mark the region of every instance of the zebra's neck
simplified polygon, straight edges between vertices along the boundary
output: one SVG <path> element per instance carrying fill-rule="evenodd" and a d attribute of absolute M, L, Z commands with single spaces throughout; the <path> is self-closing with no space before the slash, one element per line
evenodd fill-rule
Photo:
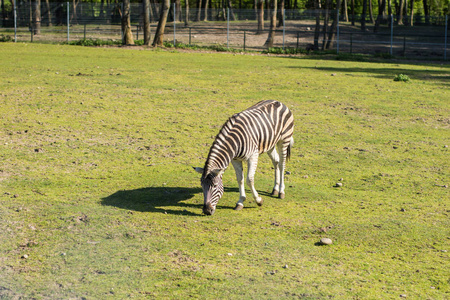
<path fill-rule="evenodd" d="M 235 117 L 233 116 L 224 124 L 222 128 L 217 135 L 208 155 L 207 160 L 205 164 L 205 170 L 208 172 L 215 169 L 226 169 L 230 163 L 232 159 L 236 156 L 237 147 L 236 143 L 230 140 L 229 134 L 232 129 L 235 122 Z"/>

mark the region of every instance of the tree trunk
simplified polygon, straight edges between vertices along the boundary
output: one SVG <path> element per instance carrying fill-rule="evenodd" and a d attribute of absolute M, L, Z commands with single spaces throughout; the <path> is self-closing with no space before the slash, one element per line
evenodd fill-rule
<path fill-rule="evenodd" d="M 326 49 L 331 49 L 335 38 L 335 34 L 336 32 L 337 26 L 339 19 L 339 12 L 336 8 L 336 13 L 334 16 L 330 31 L 328 36 L 328 40 L 326 45 Z M 337 0 L 336 6 L 337 8 L 341 6 L 341 0 Z"/>
<path fill-rule="evenodd" d="M 403 14 L 405 1 L 404 0 L 400 0 L 398 13 L 398 17 L 397 24 L 399 25 L 403 25 Z"/>
<path fill-rule="evenodd" d="M 185 26 L 189 26 L 189 0 L 185 0 Z"/>
<path fill-rule="evenodd" d="M 71 13 L 70 23 L 73 24 L 78 24 L 77 15 L 77 6 L 79 2 L 75 0 L 73 0 L 72 15 Z"/>
<path fill-rule="evenodd" d="M 285 5 L 285 0 L 280 0 L 280 3 L 279 8 L 280 6 L 279 15 L 278 26 L 276 27 L 283 27 L 283 23 L 285 11 L 284 9 Z"/>
<path fill-rule="evenodd" d="M 275 34 L 277 17 L 277 0 L 271 0 L 270 20 L 270 27 L 268 37 L 265 43 L 265 45 L 268 49 L 269 48 L 273 47 Z"/>
<path fill-rule="evenodd" d="M 381 22 L 383 18 L 383 13 L 385 10 L 386 4 L 386 0 L 382 0 L 380 6 L 379 5 L 378 15 L 375 23 L 374 30 L 375 33 L 378 32 L 378 29 Z"/>
<path fill-rule="evenodd" d="M 363 0 L 362 14 L 361 19 L 361 31 L 366 31 L 366 22 L 367 6 L 367 0 Z"/>
<path fill-rule="evenodd" d="M 257 5 L 257 21 L 258 25 L 256 34 L 258 35 L 263 33 L 264 29 L 264 0 L 258 0 Z"/>
<path fill-rule="evenodd" d="M 169 14 L 170 4 L 170 0 L 165 0 L 161 2 L 161 6 L 160 17 L 155 35 L 154 39 L 153 44 L 154 47 L 163 45 L 164 31 L 167 20 L 168 12 Z"/>
<path fill-rule="evenodd" d="M 150 0 L 144 0 L 144 27 L 143 25 L 144 33 L 144 45 L 146 46 L 150 46 L 151 40 L 151 36 L 150 17 Z"/>
<path fill-rule="evenodd" d="M 410 26 L 413 26 L 414 24 L 414 1 L 412 0 L 410 0 L 410 4 L 411 8 L 410 13 Z"/>
<path fill-rule="evenodd" d="M 49 0 L 44 0 L 46 1 L 47 15 L 48 20 L 47 22 L 47 26 L 51 27 L 52 25 L 52 20 L 51 9 Z"/>
<path fill-rule="evenodd" d="M 4 2 L 6 0 L 1 0 L 1 4 L 2 16 L 2 22 L 3 26 L 7 25 L 5 24 L 6 20 L 6 14 Z"/>
<path fill-rule="evenodd" d="M 355 26 L 355 0 L 351 0 L 351 12 L 352 18 L 351 22 L 352 26 Z"/>
<path fill-rule="evenodd" d="M 125 45 L 134 45 L 134 42 L 131 29 L 130 12 L 130 0 L 123 0 L 122 25 L 122 31 L 123 35 L 122 44 Z"/>
<path fill-rule="evenodd" d="M 372 0 L 369 0 L 369 9 L 370 21 L 373 25 L 374 23 L 373 9 L 373 5 Z"/>
<path fill-rule="evenodd" d="M 229 16 L 231 21 L 235 21 L 236 19 L 232 6 L 232 4 L 231 0 L 227 0 L 227 7 L 229 10 L 229 12 L 230 16 Z"/>
<path fill-rule="evenodd" d="M 429 13 L 429 7 L 428 0 L 423 0 L 423 5 L 425 18 L 425 22 L 428 26 L 430 22 Z"/>
<path fill-rule="evenodd" d="M 41 26 L 41 1 L 39 0 L 35 0 L 34 4 L 33 17 L 33 33 L 34 35 L 38 35 L 40 34 Z"/>
<path fill-rule="evenodd" d="M 329 9 L 331 1 L 332 0 L 327 0 L 326 2 L 325 13 L 323 31 L 323 37 L 322 50 L 324 50 L 326 45 L 328 29 L 329 15 Z"/>
<path fill-rule="evenodd" d="M 344 0 L 343 3 L 343 7 L 344 21 L 347 22 L 349 21 L 348 14 L 347 0 Z"/>
<path fill-rule="evenodd" d="M 181 1 L 179 0 L 175 0 L 175 6 L 176 12 L 174 18 L 177 22 L 181 22 L 182 21 L 181 16 Z"/>
<path fill-rule="evenodd" d="M 201 12 L 202 0 L 197 0 L 197 11 L 196 20 L 198 23 L 201 19 Z"/>
<path fill-rule="evenodd" d="M 204 11 L 202 14 L 202 21 L 208 21 L 208 8 L 209 0 L 203 0 L 203 5 L 202 3 Z"/>
<path fill-rule="evenodd" d="M 320 27 L 321 6 L 321 0 L 315 0 L 314 3 L 315 7 L 316 21 L 315 27 L 314 42 L 314 50 L 318 50 L 319 48 Z"/>

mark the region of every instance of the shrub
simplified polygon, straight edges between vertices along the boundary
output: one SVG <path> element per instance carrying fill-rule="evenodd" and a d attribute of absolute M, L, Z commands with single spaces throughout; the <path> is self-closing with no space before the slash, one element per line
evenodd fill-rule
<path fill-rule="evenodd" d="M 7 35 L 5 35 L 1 34 L 0 37 L 0 42 L 9 42 L 13 40 L 11 36 Z"/>
<path fill-rule="evenodd" d="M 409 76 L 403 74 L 399 74 L 400 75 L 396 75 L 394 78 L 394 81 L 397 81 L 410 82 L 410 80 Z"/>

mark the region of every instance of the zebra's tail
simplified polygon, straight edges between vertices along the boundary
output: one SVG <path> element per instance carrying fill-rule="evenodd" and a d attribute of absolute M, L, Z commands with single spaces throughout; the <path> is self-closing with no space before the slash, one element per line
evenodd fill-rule
<path fill-rule="evenodd" d="M 287 153 L 286 160 L 289 160 L 291 155 L 291 149 L 294 144 L 294 139 L 295 138 L 291 137 L 290 142 L 287 149 Z"/>

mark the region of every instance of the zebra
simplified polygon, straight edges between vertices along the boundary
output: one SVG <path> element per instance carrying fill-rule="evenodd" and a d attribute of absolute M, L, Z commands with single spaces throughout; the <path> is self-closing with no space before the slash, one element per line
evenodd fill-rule
<path fill-rule="evenodd" d="M 258 206 L 262 205 L 263 201 L 254 187 L 254 177 L 257 166 L 259 155 L 267 152 L 272 161 L 275 171 L 275 177 L 272 195 L 284 199 L 285 193 L 284 173 L 286 160 L 289 159 L 293 142 L 294 120 L 293 115 L 286 105 L 274 100 L 266 100 L 258 103 L 239 113 L 235 114 L 226 121 L 217 135 L 209 151 L 204 168 L 193 168 L 198 172 L 202 174 L 201 181 L 204 197 L 203 214 L 212 215 L 215 211 L 217 203 L 224 193 L 222 178 L 224 172 L 231 162 L 234 168 L 239 186 L 240 197 L 234 209 L 239 210 L 243 209 L 246 198 L 244 185 L 243 160 L 248 163 L 247 183 L 251 189 L 252 195 Z"/>

